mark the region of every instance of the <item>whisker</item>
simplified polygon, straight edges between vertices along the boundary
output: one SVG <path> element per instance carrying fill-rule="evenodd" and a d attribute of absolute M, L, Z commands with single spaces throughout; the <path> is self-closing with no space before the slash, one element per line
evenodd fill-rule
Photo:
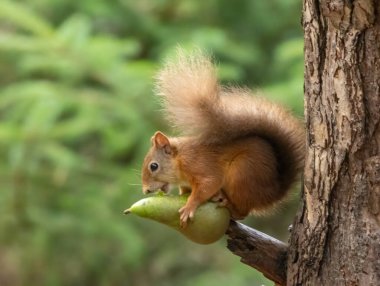
<path fill-rule="evenodd" d="M 139 175 L 140 177 L 141 173 L 141 170 L 135 169 L 130 169 L 135 175 Z"/>

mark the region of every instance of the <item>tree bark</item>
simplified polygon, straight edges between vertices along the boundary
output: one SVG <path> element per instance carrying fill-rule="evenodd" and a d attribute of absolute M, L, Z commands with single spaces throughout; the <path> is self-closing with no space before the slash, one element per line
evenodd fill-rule
<path fill-rule="evenodd" d="M 303 203 L 298 213 L 293 227 L 288 254 L 287 285 L 380 285 L 380 98 L 380 1 L 360 0 L 353 1 L 335 0 L 304 0 L 303 15 L 303 24 L 305 36 L 305 113 L 307 133 L 307 153 L 305 165 Z"/>
<path fill-rule="evenodd" d="M 286 244 L 276 239 L 256 230 L 234 221 L 231 221 L 229 228 L 226 233 L 229 237 L 227 246 L 230 251 L 242 258 L 241 261 L 246 264 L 256 269 L 264 274 L 264 276 L 273 281 L 278 285 L 286 285 L 286 268 L 287 246 Z"/>

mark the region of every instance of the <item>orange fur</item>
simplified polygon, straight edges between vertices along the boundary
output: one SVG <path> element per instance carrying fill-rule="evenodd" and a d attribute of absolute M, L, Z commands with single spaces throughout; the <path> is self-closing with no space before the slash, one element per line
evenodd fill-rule
<path fill-rule="evenodd" d="M 267 209 L 283 198 L 296 178 L 302 167 L 304 154 L 303 129 L 299 121 L 284 108 L 265 99 L 251 94 L 248 90 L 236 88 L 226 88 L 219 85 L 216 76 L 215 68 L 208 57 L 199 52 L 186 57 L 183 52 L 179 51 L 177 61 L 169 63 L 159 72 L 157 79 L 157 92 L 163 100 L 167 116 L 171 123 L 181 131 L 184 137 L 168 138 L 161 133 L 152 138 L 153 146 L 146 156 L 143 166 L 143 178 L 144 192 L 153 191 L 168 184 L 178 184 L 182 191 L 192 190 L 186 205 L 180 210 L 182 223 L 186 226 L 186 221 L 193 216 L 197 206 L 222 192 L 226 200 L 226 205 L 230 210 L 234 218 L 244 218 L 250 211 Z M 160 166 L 160 170 L 152 171 L 149 166 L 156 161 Z"/>

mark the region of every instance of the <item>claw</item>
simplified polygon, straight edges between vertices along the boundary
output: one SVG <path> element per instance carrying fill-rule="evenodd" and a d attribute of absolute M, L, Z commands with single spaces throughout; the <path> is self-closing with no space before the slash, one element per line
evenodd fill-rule
<path fill-rule="evenodd" d="M 194 215 L 194 210 L 186 206 L 184 206 L 179 210 L 180 216 L 180 225 L 182 228 L 186 228 L 187 226 L 188 221 L 193 219 Z"/>

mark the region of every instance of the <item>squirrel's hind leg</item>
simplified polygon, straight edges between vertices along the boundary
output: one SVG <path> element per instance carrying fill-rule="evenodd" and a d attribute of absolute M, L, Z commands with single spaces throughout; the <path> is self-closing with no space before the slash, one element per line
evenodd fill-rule
<path fill-rule="evenodd" d="M 278 182 L 277 163 L 275 155 L 271 146 L 264 140 L 258 137 L 254 137 L 237 142 L 233 147 L 231 154 L 236 155 L 230 157 L 228 168 L 225 173 L 225 182 L 224 191 L 230 203 L 229 207 L 231 214 L 234 219 L 241 219 L 247 216 L 252 211 L 266 209 L 269 203 L 273 201 L 273 194 L 278 193 Z"/>

